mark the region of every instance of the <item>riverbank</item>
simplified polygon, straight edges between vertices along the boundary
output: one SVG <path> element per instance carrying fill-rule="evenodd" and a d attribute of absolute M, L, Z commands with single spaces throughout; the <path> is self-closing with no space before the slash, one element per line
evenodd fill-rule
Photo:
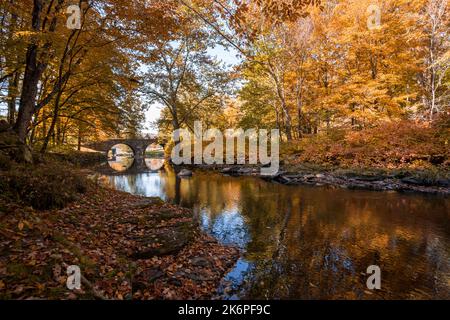
<path fill-rule="evenodd" d="M 281 167 L 277 175 L 270 177 L 261 177 L 267 180 L 288 185 L 324 185 L 341 188 L 383 191 L 413 192 L 449 195 L 450 191 L 450 117 L 443 115 L 432 124 L 422 124 L 406 120 L 398 122 L 382 122 L 375 126 L 369 126 L 361 128 L 329 128 L 313 135 L 305 135 L 300 139 L 281 142 L 279 151 Z M 218 171 L 228 175 L 237 176 L 257 176 L 261 178 L 259 166 L 241 166 L 219 165 L 217 166 L 196 166 L 189 168 Z M 246 159 L 250 158 L 247 153 Z"/>
<path fill-rule="evenodd" d="M 304 165 L 282 165 L 278 174 L 271 176 L 261 175 L 261 167 L 248 165 L 196 165 L 194 166 L 182 166 L 191 170 L 201 170 L 219 172 L 225 175 L 234 176 L 251 176 L 258 177 L 271 182 L 289 185 L 330 186 L 338 188 L 363 190 L 382 191 L 411 192 L 445 195 L 450 195 L 450 172 L 439 172 L 404 170 L 356 169 L 326 168 L 318 166 Z"/>
<path fill-rule="evenodd" d="M 239 256 L 237 249 L 220 245 L 216 240 L 202 233 L 190 210 L 167 204 L 157 198 L 145 198 L 105 188 L 91 181 L 67 204 L 55 209 L 39 210 L 17 199 L 0 196 L 0 299 L 209 299 L 213 298 L 222 278 L 233 267 Z M 66 270 L 69 265 L 80 266 L 82 278 L 82 289 L 73 291 L 66 288 L 67 275 Z M 32 171 L 37 170 L 32 167 L 27 169 L 30 182 L 34 180 Z M 59 174 L 69 176 L 74 168 L 67 168 Z M 15 176 L 2 172 L 10 179 Z M 87 171 L 79 174 L 85 177 Z M 57 185 L 61 189 L 65 185 Z"/>

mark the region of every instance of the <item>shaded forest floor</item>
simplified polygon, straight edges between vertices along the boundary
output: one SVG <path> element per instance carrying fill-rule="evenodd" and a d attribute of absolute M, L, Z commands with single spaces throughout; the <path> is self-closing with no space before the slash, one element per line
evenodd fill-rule
<path fill-rule="evenodd" d="M 101 187 L 89 181 L 69 205 L 57 205 L 64 208 L 37 211 L 28 204 L 13 198 L 6 191 L 0 198 L 0 299 L 208 299 L 213 298 L 223 276 L 234 266 L 239 254 L 237 249 L 220 245 L 213 239 L 200 232 L 191 211 L 164 203 L 159 199 L 143 198 Z M 67 268 L 70 264 L 79 266 L 83 277 L 81 290 L 71 291 L 66 288 Z M 47 164 L 41 169 L 30 169 L 22 175 L 28 176 L 27 181 L 34 181 L 33 172 L 52 170 L 53 164 Z M 2 181 L 10 181 L 7 186 L 11 187 L 18 168 L 2 173 Z M 58 175 L 71 176 L 67 168 Z M 59 190 L 65 190 L 64 181 L 60 181 Z M 54 170 L 62 170 L 57 166 Z M 44 187 L 38 184 L 34 187 Z"/>
<path fill-rule="evenodd" d="M 315 135 L 305 136 L 298 140 L 282 143 L 280 149 L 280 170 L 278 174 L 272 177 L 262 177 L 268 180 L 289 185 L 328 185 L 351 189 L 360 189 L 382 191 L 416 192 L 449 195 L 450 191 L 450 117 L 444 116 L 431 126 L 419 124 L 412 121 L 405 121 L 380 124 L 376 127 L 358 130 L 330 129 Z M 247 175 L 260 176 L 260 166 L 216 165 L 202 165 L 200 166 L 191 166 L 190 169 L 198 168 L 219 171 L 225 174 L 234 176 Z"/>

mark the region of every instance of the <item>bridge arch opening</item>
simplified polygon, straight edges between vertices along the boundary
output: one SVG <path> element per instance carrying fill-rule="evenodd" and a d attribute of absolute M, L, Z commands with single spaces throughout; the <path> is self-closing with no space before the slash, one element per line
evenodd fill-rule
<path fill-rule="evenodd" d="M 161 170 L 164 166 L 165 162 L 165 154 L 164 147 L 156 143 L 155 143 L 148 145 L 145 151 L 145 161 L 146 167 L 152 171 L 157 171 Z"/>
<path fill-rule="evenodd" d="M 135 159 L 135 152 L 131 147 L 126 144 L 116 144 L 109 149 L 108 154 L 108 163 L 111 168 L 116 171 L 121 172 L 125 171 L 129 169 L 133 166 Z"/>

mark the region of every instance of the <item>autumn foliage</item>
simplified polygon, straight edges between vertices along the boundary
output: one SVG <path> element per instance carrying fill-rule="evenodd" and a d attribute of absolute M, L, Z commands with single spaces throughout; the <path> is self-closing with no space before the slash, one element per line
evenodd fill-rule
<path fill-rule="evenodd" d="M 370 168 L 407 169 L 422 169 L 439 168 L 443 170 L 448 170 L 450 165 L 450 150 L 448 146 L 450 139 L 450 128 L 447 121 L 442 119 L 432 127 L 423 124 L 406 121 L 384 123 L 376 127 L 357 131 L 331 130 L 326 133 L 311 137 L 307 137 L 299 143 L 285 152 L 298 155 L 295 161 L 318 164 L 326 166 Z"/>
<path fill-rule="evenodd" d="M 193 212 L 152 199 L 147 199 L 106 189 L 87 179 L 78 169 L 106 159 L 101 154 L 81 155 L 73 151 L 92 141 L 144 136 L 144 125 L 152 125 L 170 148 L 173 131 L 179 129 L 193 130 L 195 121 L 202 121 L 205 129 L 277 129 L 281 132 L 283 164 L 290 177 L 279 175 L 268 178 L 285 179 L 283 183 L 320 183 L 329 178 L 335 186 L 345 179 L 315 174 L 308 177 L 288 170 L 305 165 L 336 169 L 428 171 L 440 178 L 417 182 L 422 188 L 440 180 L 433 192 L 448 192 L 450 161 L 450 43 L 449 39 L 450 14 L 447 0 L 355 0 L 103 0 L 77 1 L 81 14 L 79 28 L 67 28 L 67 8 L 73 0 L 1 0 L 0 5 L 0 233 L 0 299 L 204 299 L 213 297 L 221 280 L 238 259 L 238 249 L 223 246 L 202 233 L 193 219 Z M 86 279 L 82 290 L 70 293 L 65 287 L 67 264 L 81 265 Z M 404 187 L 409 181 L 396 181 L 397 187 L 372 186 L 373 190 L 424 190 Z M 155 123 L 145 123 L 145 111 L 160 109 L 161 115 Z M 232 67 L 215 55 L 221 51 L 237 57 Z M 354 187 L 368 187 L 365 182 L 352 181 Z M 278 242 L 283 245 L 283 231 Z"/>

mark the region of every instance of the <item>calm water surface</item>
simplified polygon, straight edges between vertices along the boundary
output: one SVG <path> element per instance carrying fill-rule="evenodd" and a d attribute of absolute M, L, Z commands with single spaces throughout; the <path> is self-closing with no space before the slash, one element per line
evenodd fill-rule
<path fill-rule="evenodd" d="M 240 247 L 244 253 L 233 270 L 228 274 L 221 288 L 225 298 L 315 299 L 450 299 L 450 199 L 444 197 L 380 192 L 358 191 L 316 187 L 286 186 L 265 182 L 257 178 L 247 177 L 232 178 L 212 173 L 197 172 L 190 179 L 179 179 L 171 169 L 167 167 L 164 171 L 105 176 L 107 183 L 117 189 L 139 195 L 156 197 L 185 207 L 192 208 L 204 231 L 214 236 L 223 243 Z M 379 265 L 382 271 L 382 289 L 378 291 L 369 291 L 366 286 L 367 277 L 365 273 L 369 265 Z"/>

